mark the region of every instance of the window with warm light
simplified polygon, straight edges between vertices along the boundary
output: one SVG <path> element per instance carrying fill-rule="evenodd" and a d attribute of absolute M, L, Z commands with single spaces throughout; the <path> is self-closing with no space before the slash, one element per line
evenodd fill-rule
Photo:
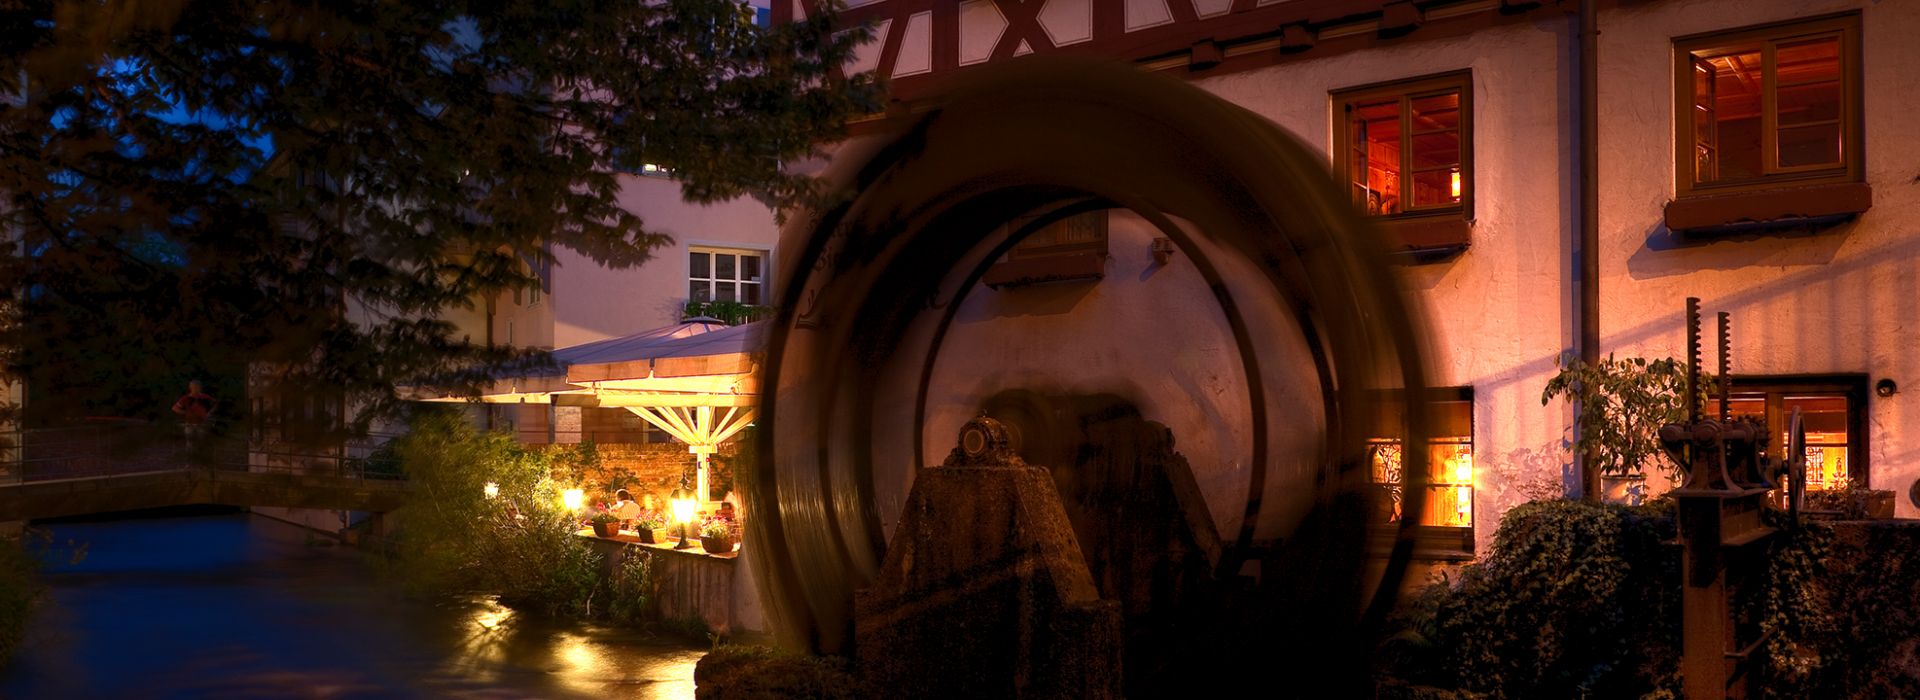
<path fill-rule="evenodd" d="M 1470 74 L 1463 72 L 1334 93 L 1336 171 L 1343 175 L 1356 205 L 1370 215 L 1396 217 L 1469 213 L 1472 193 Z"/>
<path fill-rule="evenodd" d="M 1679 194 L 1704 193 L 1721 188 L 1861 179 L 1859 22 L 1857 14 L 1676 39 L 1676 163 Z"/>
<path fill-rule="evenodd" d="M 1422 505 L 1415 525 L 1421 534 L 1420 548 L 1428 554 L 1471 556 L 1475 471 L 1473 447 L 1472 392 L 1470 388 L 1434 389 L 1427 404 L 1434 422 L 1433 434 L 1424 447 L 1429 458 L 1427 479 L 1414 483 L 1403 473 L 1403 461 L 1408 447 L 1400 436 L 1403 417 L 1391 400 L 1369 439 L 1368 450 L 1372 480 L 1376 491 L 1374 518 L 1377 524 L 1398 526 L 1416 499 Z M 1385 533 L 1395 528 L 1382 528 Z"/>
<path fill-rule="evenodd" d="M 757 305 L 766 303 L 765 291 L 766 255 L 765 251 L 695 247 L 689 251 L 689 300 L 700 302 L 721 301 Z"/>
<path fill-rule="evenodd" d="M 1868 477 L 1865 414 L 1866 376 L 1770 378 L 1736 376 L 1729 402 L 1730 412 L 1736 416 L 1752 416 L 1764 418 L 1771 434 L 1768 449 L 1773 458 L 1783 458 L 1787 448 L 1791 415 L 1796 408 L 1800 411 L 1807 438 L 1805 455 L 1807 487 L 1811 490 L 1845 488 L 1851 484 L 1865 484 Z"/>

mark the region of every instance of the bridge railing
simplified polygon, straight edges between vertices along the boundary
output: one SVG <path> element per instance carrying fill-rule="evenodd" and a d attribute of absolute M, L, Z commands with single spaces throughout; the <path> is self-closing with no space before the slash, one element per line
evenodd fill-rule
<path fill-rule="evenodd" d="M 379 455 L 378 446 L 395 436 L 380 435 L 323 446 L 263 442 L 230 435 L 204 435 L 190 442 L 180 426 L 139 422 L 107 422 L 18 431 L 15 448 L 0 455 L 0 484 L 87 478 L 198 468 L 271 473 L 291 473 L 377 480 L 403 478 L 395 464 Z"/>

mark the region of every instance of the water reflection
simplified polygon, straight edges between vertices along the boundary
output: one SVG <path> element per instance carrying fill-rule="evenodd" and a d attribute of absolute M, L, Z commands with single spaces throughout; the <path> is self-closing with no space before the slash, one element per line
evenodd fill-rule
<path fill-rule="evenodd" d="M 691 698 L 693 667 L 703 649 L 622 629 L 547 623 L 478 598 L 437 605 L 402 598 L 381 584 L 355 550 L 312 546 L 298 528 L 252 515 L 223 515 L 56 525 L 51 528 L 57 545 L 43 554 L 49 562 L 64 562 L 66 541 L 89 543 L 86 558 L 77 565 L 56 567 L 46 575 L 51 600 L 38 612 L 14 665 L 0 679 L 0 698 L 121 697 L 193 698 Z"/>

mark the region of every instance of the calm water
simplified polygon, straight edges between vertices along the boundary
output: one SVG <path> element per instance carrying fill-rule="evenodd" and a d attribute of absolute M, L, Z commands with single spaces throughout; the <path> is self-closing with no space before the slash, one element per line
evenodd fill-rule
<path fill-rule="evenodd" d="M 618 629 L 540 623 L 481 599 L 440 606 L 400 597 L 379 582 L 355 549 L 310 546 L 303 530 L 264 517 L 233 514 L 50 525 L 55 545 L 45 552 L 50 599 L 36 614 L 22 649 L 0 680 L 0 698 L 691 698 L 693 666 L 705 650 Z M 69 540 L 89 547 L 83 562 L 68 567 L 64 550 Z"/>

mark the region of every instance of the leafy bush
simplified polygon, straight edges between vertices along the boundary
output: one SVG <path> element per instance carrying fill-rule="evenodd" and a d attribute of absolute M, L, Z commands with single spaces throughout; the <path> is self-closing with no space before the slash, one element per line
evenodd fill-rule
<path fill-rule="evenodd" d="M 1669 474 L 1677 469 L 1663 458 L 1656 431 L 1663 425 L 1685 419 L 1685 366 L 1671 357 L 1652 361 L 1637 357 L 1616 359 L 1612 356 L 1592 366 L 1568 354 L 1556 360 L 1560 370 L 1546 385 L 1541 400 L 1543 406 L 1558 395 L 1578 404 L 1581 425 L 1587 427 L 1576 440 L 1575 449 L 1599 467 L 1602 474 L 1643 474 L 1649 465 Z"/>
<path fill-rule="evenodd" d="M 773 307 L 747 304 L 733 301 L 702 301 L 688 300 L 683 310 L 683 319 L 703 317 L 713 318 L 727 325 L 737 325 L 770 317 Z"/>
<path fill-rule="evenodd" d="M 1382 698 L 1678 698 L 1682 624 L 1680 554 L 1669 500 L 1639 507 L 1553 500 L 1524 503 L 1507 512 L 1485 559 L 1463 567 L 1457 581 L 1431 584 L 1399 612 L 1395 634 L 1381 645 Z M 1783 512 L 1767 510 L 1763 517 L 1780 532 L 1767 543 L 1754 584 L 1738 588 L 1730 604 L 1742 619 L 1754 620 L 1766 639 L 1752 667 L 1752 695 L 1765 698 L 1847 698 L 1920 697 L 1920 612 L 1910 603 L 1920 599 L 1920 553 L 1920 529 L 1895 522 L 1851 523 L 1833 526 L 1807 521 L 1795 527 Z"/>
<path fill-rule="evenodd" d="M 1662 505 L 1634 507 L 1556 500 L 1528 502 L 1507 511 L 1487 558 L 1462 568 L 1457 586 L 1439 582 L 1425 589 L 1401 615 L 1401 630 L 1381 648 L 1388 674 L 1412 684 L 1464 691 L 1471 697 L 1506 698 L 1557 697 L 1640 697 L 1660 691 L 1676 691 L 1680 625 L 1678 553 L 1664 543 L 1674 538 L 1673 520 Z"/>
<path fill-rule="evenodd" d="M 520 446 L 508 434 L 475 432 L 456 412 L 424 412 L 417 417 L 408 434 L 394 442 L 394 453 L 403 465 L 414 489 L 413 503 L 403 511 L 402 526 L 388 563 L 406 586 L 418 594 L 453 594 L 479 591 L 497 594 L 502 602 L 559 616 L 586 617 L 607 613 L 605 602 L 616 595 L 616 583 L 602 576 L 604 558 L 576 534 L 580 520 L 562 504 L 561 492 L 598 461 L 591 447 L 532 450 Z M 497 495 L 489 499 L 484 490 L 488 483 L 496 485 Z"/>

